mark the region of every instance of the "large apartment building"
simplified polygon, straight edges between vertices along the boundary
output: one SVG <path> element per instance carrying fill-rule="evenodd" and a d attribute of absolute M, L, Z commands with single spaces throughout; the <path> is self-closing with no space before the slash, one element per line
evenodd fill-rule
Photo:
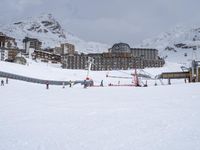
<path fill-rule="evenodd" d="M 16 44 L 15 38 L 10 37 L 6 35 L 1 32 L 0 33 L 0 47 L 9 48 L 16 48 L 17 46 L 17 42 Z"/>
<path fill-rule="evenodd" d="M 0 60 L 3 61 L 12 61 L 10 62 L 14 61 L 15 58 L 18 53 L 17 44 L 15 40 L 15 38 L 10 37 L 5 34 L 4 35 L 1 31 L 0 34 Z"/>
<path fill-rule="evenodd" d="M 31 55 L 32 52 L 33 54 L 34 50 L 41 50 L 42 42 L 35 38 L 32 38 L 26 37 L 23 39 L 23 43 L 25 52 L 25 54 L 29 55 L 27 54 Z"/>
<path fill-rule="evenodd" d="M 36 50 L 31 54 L 33 60 L 34 59 L 39 59 L 43 62 L 60 63 L 61 63 L 61 56 L 56 54 L 54 54 L 50 52 L 40 50 Z"/>
<path fill-rule="evenodd" d="M 108 52 L 103 53 L 99 53 L 79 54 L 68 54 L 64 55 L 63 63 L 63 67 L 69 69 L 87 69 L 88 65 L 88 60 L 92 58 L 93 60 L 92 70 L 125 70 L 135 68 L 156 67 L 161 67 L 164 65 L 165 61 L 158 56 L 158 50 L 154 49 L 138 48 L 130 48 L 129 44 L 123 43 L 118 43 L 111 46 L 113 47 L 108 50 Z"/>
<path fill-rule="evenodd" d="M 74 54 L 75 52 L 75 45 L 68 43 L 63 43 L 62 45 L 61 43 L 61 47 L 62 53 L 60 54 Z"/>

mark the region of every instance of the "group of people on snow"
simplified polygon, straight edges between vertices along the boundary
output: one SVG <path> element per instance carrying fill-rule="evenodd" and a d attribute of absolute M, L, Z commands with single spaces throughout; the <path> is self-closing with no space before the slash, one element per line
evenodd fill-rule
<path fill-rule="evenodd" d="M 46 89 L 49 89 L 49 81 L 46 81 L 45 85 L 46 83 Z M 73 83 L 70 79 L 69 84 L 70 89 L 71 88 L 74 82 Z M 62 85 L 63 88 L 65 88 L 65 82 L 63 82 Z"/>
<path fill-rule="evenodd" d="M 82 84 L 83 86 L 83 88 L 85 88 L 89 87 L 94 86 L 94 81 L 92 80 L 84 80 Z M 8 78 L 6 78 L 4 83 L 4 79 L 1 80 L 1 86 L 4 86 L 6 82 L 7 85 L 8 83 Z M 70 80 L 68 83 L 69 87 L 71 88 L 73 86 L 74 82 Z M 47 81 L 45 82 L 46 88 L 47 89 L 49 89 L 49 84 L 50 86 L 49 81 Z M 100 86 L 103 87 L 104 85 L 103 84 L 103 80 L 101 80 Z M 63 82 L 62 87 L 65 88 L 65 84 L 67 83 Z"/>
<path fill-rule="evenodd" d="M 70 89 L 71 88 L 73 84 L 73 83 L 70 79 L 69 84 Z M 65 83 L 64 81 L 62 85 L 63 87 L 64 89 L 65 87 Z"/>
<path fill-rule="evenodd" d="M 89 80 L 88 82 L 88 80 L 84 80 L 82 84 L 84 88 L 86 88 L 90 86 L 90 87 L 93 86 L 94 86 L 94 84 L 93 80 Z M 73 86 L 74 82 L 70 80 L 68 83 L 70 88 Z M 46 89 L 49 89 L 49 83 L 50 82 L 46 81 Z M 62 85 L 63 88 L 65 88 L 65 84 L 67 83 L 63 82 Z M 100 86 L 104 87 L 103 86 L 103 81 L 102 79 Z"/>

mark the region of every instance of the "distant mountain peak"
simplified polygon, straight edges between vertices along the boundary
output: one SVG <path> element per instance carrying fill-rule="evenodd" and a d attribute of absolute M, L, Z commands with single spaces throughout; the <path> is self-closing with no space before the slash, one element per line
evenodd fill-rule
<path fill-rule="evenodd" d="M 76 48 L 78 51 L 87 53 L 88 52 L 101 52 L 106 50 L 109 48 L 108 45 L 95 42 L 87 42 L 75 36 L 69 32 L 66 32 L 62 27 L 55 17 L 51 14 L 43 14 L 37 17 L 32 17 L 18 21 L 10 25 L 7 25 L 0 28 L 0 31 L 12 37 L 16 38 L 19 47 L 22 48 L 22 42 L 23 38 L 27 36 L 32 38 L 36 38 L 43 42 L 43 47 L 52 47 L 59 46 L 61 42 L 62 43 L 68 42 L 69 43 L 74 44 Z"/>
<path fill-rule="evenodd" d="M 158 49 L 161 56 L 168 59 L 170 61 L 182 63 L 184 63 L 191 60 L 194 55 L 196 55 L 200 60 L 200 28 L 196 27 L 187 27 L 181 26 L 179 25 L 167 32 L 165 32 L 161 34 L 154 38 L 145 40 L 142 42 L 140 46 L 143 47 L 151 47 L 156 48 Z M 195 52 L 194 50 L 195 48 Z"/>
<path fill-rule="evenodd" d="M 18 22 L 15 22 L 14 25 L 15 26 L 24 30 L 26 30 L 30 32 L 41 33 L 47 33 L 49 32 L 58 36 L 58 37 L 66 39 L 66 36 L 64 31 L 58 21 L 54 18 L 52 14 L 44 14 L 38 17 L 26 19 L 26 20 Z"/>

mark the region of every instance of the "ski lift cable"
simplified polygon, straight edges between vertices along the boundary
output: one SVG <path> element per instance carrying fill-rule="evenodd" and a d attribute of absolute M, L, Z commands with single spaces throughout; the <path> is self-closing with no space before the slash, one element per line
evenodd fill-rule
<path fill-rule="evenodd" d="M 155 76 L 146 71 L 145 71 L 142 69 L 138 70 L 146 74 L 147 76 L 148 74 L 151 78 L 154 77 L 155 79 Z"/>
<path fill-rule="evenodd" d="M 154 75 L 150 75 L 152 74 L 146 72 L 141 69 L 140 68 L 140 72 L 138 74 L 139 77 L 143 79 L 155 79 L 155 77 L 151 77 Z M 130 76 L 134 76 L 136 75 L 132 73 L 128 73 L 120 70 L 115 70 L 121 73 L 126 74 Z M 118 78 L 133 78 L 131 77 L 124 77 L 118 76 Z M 114 77 L 110 75 L 109 76 L 109 71 L 107 74 L 107 77 Z M 115 78 L 117 77 L 116 75 Z M 144 73 L 141 73 L 142 72 Z"/>
<path fill-rule="evenodd" d="M 142 78 L 149 79 L 150 76 L 150 80 L 151 79 L 155 79 L 155 77 L 153 78 L 153 75 L 147 72 L 142 69 L 138 69 L 139 71 L 144 73 L 145 74 L 139 73 L 140 78 Z M 122 71 L 123 70 L 114 70 L 116 71 L 130 76 L 134 76 L 135 74 Z M 118 78 L 116 77 L 120 78 L 124 78 L 128 79 L 129 78 L 129 79 L 133 77 L 128 77 L 116 76 L 110 76 L 109 74 L 109 70 L 106 76 L 109 77 L 111 77 Z M 91 61 L 90 59 L 90 63 L 96 66 L 97 66 L 92 59 Z"/>
<path fill-rule="evenodd" d="M 115 70 L 117 71 L 128 75 L 132 75 L 133 74 L 129 73 L 119 70 Z"/>
<path fill-rule="evenodd" d="M 132 79 L 132 77 L 128 77 L 118 76 L 107 75 L 107 77 L 111 78 L 115 78 L 128 79 Z"/>

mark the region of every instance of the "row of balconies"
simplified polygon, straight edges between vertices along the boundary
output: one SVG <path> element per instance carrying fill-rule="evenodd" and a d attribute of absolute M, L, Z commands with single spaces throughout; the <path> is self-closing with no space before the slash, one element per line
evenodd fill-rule
<path fill-rule="evenodd" d="M 152 61 L 147 63 L 142 61 L 135 61 L 133 62 L 123 62 L 125 63 L 117 62 L 104 62 L 94 63 L 94 65 L 92 65 L 92 69 L 95 70 L 104 70 L 104 69 L 106 70 L 107 68 L 112 69 L 121 69 L 136 68 L 153 67 L 159 67 L 163 66 L 164 63 L 161 61 Z M 85 69 L 85 66 L 87 66 L 87 63 L 83 61 L 74 61 L 68 60 L 67 65 L 68 67 L 66 68 L 73 69 Z"/>

